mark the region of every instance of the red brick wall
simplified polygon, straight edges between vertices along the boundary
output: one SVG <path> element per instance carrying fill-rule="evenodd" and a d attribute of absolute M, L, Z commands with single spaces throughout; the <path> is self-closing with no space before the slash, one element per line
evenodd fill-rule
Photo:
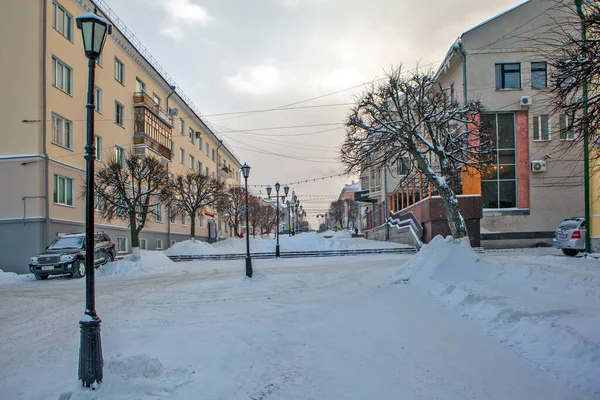
<path fill-rule="evenodd" d="M 518 208 L 530 208 L 530 171 L 529 148 L 529 136 L 528 111 L 516 111 L 517 130 L 516 134 L 517 162 L 517 204 Z"/>

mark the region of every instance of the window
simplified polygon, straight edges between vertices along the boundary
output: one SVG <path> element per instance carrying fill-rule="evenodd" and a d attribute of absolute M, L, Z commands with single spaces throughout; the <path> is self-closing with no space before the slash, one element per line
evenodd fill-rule
<path fill-rule="evenodd" d="M 54 181 L 53 200 L 55 204 L 65 205 L 70 206 L 74 206 L 73 185 L 73 179 L 58 175 L 54 175 Z"/>
<path fill-rule="evenodd" d="M 162 206 L 163 205 L 160 204 L 156 205 L 155 213 L 156 213 L 155 217 L 155 221 L 161 223 L 163 220 Z"/>
<path fill-rule="evenodd" d="M 126 238 L 117 238 L 117 251 L 120 253 L 126 253 L 128 250 L 128 239 Z"/>
<path fill-rule="evenodd" d="M 216 175 L 214 170 L 212 173 L 212 178 L 213 180 L 216 179 Z"/>
<path fill-rule="evenodd" d="M 198 173 L 200 173 L 201 175 L 203 168 L 203 163 L 200 161 L 198 161 Z"/>
<path fill-rule="evenodd" d="M 454 83 L 451 83 L 450 88 L 450 97 L 451 103 L 455 103 L 455 94 Z"/>
<path fill-rule="evenodd" d="M 215 159 L 215 150 L 213 147 L 212 152 L 212 160 L 214 163 Z"/>
<path fill-rule="evenodd" d="M 161 239 L 156 239 L 156 249 L 158 250 L 162 250 L 163 248 L 163 240 Z"/>
<path fill-rule="evenodd" d="M 191 126 L 189 129 L 189 139 L 192 144 L 194 144 L 195 138 L 195 132 Z"/>
<path fill-rule="evenodd" d="M 205 169 L 205 174 L 207 177 L 210 176 L 210 173 L 208 165 Z"/>
<path fill-rule="evenodd" d="M 499 113 L 495 114 L 483 114 L 481 123 L 488 127 L 491 133 L 492 140 L 496 147 L 495 154 L 492 165 L 488 169 L 482 173 L 482 194 L 483 208 L 489 208 L 493 209 L 502 208 L 512 208 L 517 207 L 516 169 L 515 118 L 514 113 Z"/>
<path fill-rule="evenodd" d="M 565 140 L 570 141 L 575 139 L 575 133 L 572 129 L 572 125 L 571 127 L 572 121 L 570 117 L 569 119 L 569 116 L 563 114 L 559 116 L 560 128 L 560 140 Z"/>
<path fill-rule="evenodd" d="M 534 116 L 533 121 L 534 126 L 533 127 L 533 131 L 534 135 L 533 136 L 535 141 L 547 141 L 551 140 L 550 121 L 549 115 L 542 115 L 540 116 Z"/>
<path fill-rule="evenodd" d="M 125 110 L 123 105 L 117 101 L 115 101 L 115 123 L 121 126 L 122 127 L 124 127 L 124 114 Z"/>
<path fill-rule="evenodd" d="M 216 164 L 221 165 L 221 158 L 222 160 L 221 155 L 219 155 L 218 158 L 218 163 Z"/>
<path fill-rule="evenodd" d="M 198 140 L 198 148 L 201 152 L 202 151 L 203 141 L 202 137 L 199 137 Z"/>
<path fill-rule="evenodd" d="M 162 102 L 162 101 L 160 97 L 155 93 L 153 93 L 153 99 L 156 104 L 157 104 L 160 109 Z"/>
<path fill-rule="evenodd" d="M 210 154 L 209 149 L 209 143 L 206 143 L 206 156 L 209 157 L 209 152 Z"/>
<path fill-rule="evenodd" d="M 147 248 L 147 239 L 140 239 L 140 249 L 142 250 L 146 250 Z"/>
<path fill-rule="evenodd" d="M 172 246 L 177 243 L 176 240 L 171 240 L 170 245 L 171 246 Z"/>
<path fill-rule="evenodd" d="M 98 135 L 95 135 L 94 138 L 95 154 L 96 160 L 101 161 L 102 161 L 102 137 Z"/>
<path fill-rule="evenodd" d="M 169 173 L 169 178 L 171 183 L 174 183 L 175 179 L 174 173 Z"/>
<path fill-rule="evenodd" d="M 174 208 L 172 207 L 170 207 L 169 210 L 169 219 L 170 223 L 174 224 L 176 221 L 176 213 Z"/>
<path fill-rule="evenodd" d="M 496 64 L 496 89 L 521 89 L 521 78 L 520 63 L 508 63 L 506 64 Z"/>
<path fill-rule="evenodd" d="M 400 176 L 404 176 L 408 175 L 409 170 L 409 166 L 410 166 L 408 157 L 402 157 L 398 159 L 397 166 L 397 175 Z"/>
<path fill-rule="evenodd" d="M 94 210 L 100 212 L 102 212 L 105 208 L 105 202 L 103 198 L 96 196 L 94 196 Z"/>
<path fill-rule="evenodd" d="M 126 154 L 125 149 L 119 146 L 115 146 L 115 155 L 117 163 L 123 168 L 125 167 L 125 162 Z"/>
<path fill-rule="evenodd" d="M 183 212 L 182 211 L 181 216 L 182 225 L 185 226 L 187 225 L 187 217 L 185 212 Z"/>
<path fill-rule="evenodd" d="M 52 59 L 53 86 L 57 88 L 70 95 L 72 94 L 72 68 L 65 63 L 53 56 Z"/>
<path fill-rule="evenodd" d="M 72 128 L 72 122 L 56 114 L 52 114 L 52 142 L 57 145 L 70 149 L 73 147 L 72 140 L 73 135 Z"/>
<path fill-rule="evenodd" d="M 123 63 L 116 57 L 115 56 L 114 69 L 114 78 L 119 82 L 124 85 L 125 79 L 125 67 Z"/>
<path fill-rule="evenodd" d="M 547 62 L 531 62 L 531 84 L 532 88 L 536 89 L 547 88 Z"/>
<path fill-rule="evenodd" d="M 136 77 L 136 92 L 141 93 L 146 93 L 146 84 L 138 77 Z"/>
<path fill-rule="evenodd" d="M 192 171 L 194 171 L 195 167 L 195 160 L 194 156 L 190 155 L 189 158 L 189 166 Z"/>
<path fill-rule="evenodd" d="M 185 129 L 185 123 L 183 118 L 180 118 L 180 131 L 181 135 L 184 135 Z"/>
<path fill-rule="evenodd" d="M 180 148 L 180 162 L 181 164 L 185 164 L 185 150 L 182 148 Z"/>
<path fill-rule="evenodd" d="M 205 227 L 205 219 L 203 215 L 201 215 L 199 219 L 200 223 L 200 227 L 203 228 Z"/>
<path fill-rule="evenodd" d="M 71 14 L 67 12 L 64 8 L 56 3 L 53 3 L 53 28 L 66 38 L 72 41 L 73 27 L 73 18 Z"/>
<path fill-rule="evenodd" d="M 95 111 L 101 114 L 102 112 L 102 91 L 99 87 L 95 86 L 94 89 L 94 103 Z"/>

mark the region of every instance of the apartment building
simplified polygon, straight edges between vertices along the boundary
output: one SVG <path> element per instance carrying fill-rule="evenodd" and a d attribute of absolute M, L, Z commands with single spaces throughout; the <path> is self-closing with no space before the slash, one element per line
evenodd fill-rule
<path fill-rule="evenodd" d="M 497 148 L 493 166 L 482 174 L 466 171 L 462 175 L 461 194 L 481 195 L 483 203 L 483 217 L 481 221 L 481 244 L 485 247 L 526 247 L 543 242 L 549 244 L 560 221 L 567 217 L 584 216 L 583 166 L 582 147 L 574 142 L 579 133 L 568 131 L 566 117 L 555 113 L 550 105 L 549 80 L 549 65 L 544 55 L 550 49 L 543 47 L 541 38 L 560 28 L 560 21 L 573 15 L 560 8 L 556 8 L 556 3 L 542 0 L 529 0 L 463 33 L 450 48 L 436 75 L 438 81 L 454 100 L 476 99 L 482 101 L 487 110 L 482 119 L 492 127 Z M 399 198 L 399 191 L 391 192 L 390 200 Z"/>
<path fill-rule="evenodd" d="M 239 185 L 241 163 L 230 148 L 211 131 L 192 102 L 139 42 L 101 1 L 97 3 L 87 0 L 24 0 L 7 2 L 1 17 L 3 72 L 1 79 L 5 94 L 0 102 L 4 123 L 0 131 L 0 250 L 0 269 L 26 273 L 29 257 L 42 249 L 60 233 L 83 231 L 85 205 L 80 193 L 84 182 L 85 161 L 84 156 L 86 122 L 87 60 L 84 54 L 80 32 L 76 29 L 75 18 L 98 7 L 98 12 L 113 23 L 113 33 L 108 39 L 96 69 L 95 106 L 95 141 L 98 166 L 111 155 L 121 159 L 128 153 L 161 157 L 167 164 L 172 175 L 195 171 L 224 180 L 227 185 Z M 175 215 L 159 206 L 157 219 L 151 221 L 141 233 L 141 247 L 147 249 L 165 249 L 174 243 L 189 238 L 189 218 L 185 215 Z M 95 229 L 107 232 L 116 244 L 118 252 L 124 254 L 131 251 L 128 226 L 120 221 L 104 221 L 98 212 Z M 207 210 L 198 220 L 196 237 L 202 239 L 229 236 L 229 226 L 220 222 L 216 214 Z"/>

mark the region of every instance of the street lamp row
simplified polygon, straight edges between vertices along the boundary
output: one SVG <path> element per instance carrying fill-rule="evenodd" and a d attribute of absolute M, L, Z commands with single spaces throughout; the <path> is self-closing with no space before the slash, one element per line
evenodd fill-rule
<path fill-rule="evenodd" d="M 281 187 L 279 183 L 280 182 L 276 182 L 275 187 L 277 199 L 276 214 L 276 258 L 280 258 L 279 230 L 279 191 Z M 289 186 L 285 184 L 284 188 L 284 196 L 281 197 L 283 203 L 289 192 Z M 271 198 L 272 189 L 270 185 L 266 188 L 269 199 Z"/>

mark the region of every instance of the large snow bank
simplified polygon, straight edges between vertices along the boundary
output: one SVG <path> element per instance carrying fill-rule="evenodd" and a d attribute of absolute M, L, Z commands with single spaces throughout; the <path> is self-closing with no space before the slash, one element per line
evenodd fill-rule
<path fill-rule="evenodd" d="M 331 230 L 328 230 L 319 234 L 323 237 L 329 238 L 335 236 L 335 232 Z"/>
<path fill-rule="evenodd" d="M 134 276 L 147 274 L 162 268 L 174 264 L 162 251 L 149 251 L 141 250 L 140 259 L 134 262 L 132 254 L 127 256 L 121 260 L 109 263 L 101 267 L 98 271 L 97 276 Z"/>
<path fill-rule="evenodd" d="M 29 274 L 18 274 L 11 272 L 4 272 L 1 268 L 0 271 L 0 284 L 9 284 L 21 282 L 25 280 L 31 280 L 33 275 Z"/>
<path fill-rule="evenodd" d="M 335 233 L 333 237 L 336 238 L 351 238 L 352 236 L 352 235 L 349 231 L 343 230 L 336 232 Z"/>
<path fill-rule="evenodd" d="M 499 265 L 490 262 L 476 254 L 466 242 L 455 243 L 451 238 L 436 237 L 405 265 L 394 278 L 394 283 L 407 283 L 423 288 L 442 302 L 483 325 L 487 332 L 517 349 L 519 353 L 539 368 L 552 374 L 554 378 L 583 391 L 600 394 L 600 308 L 597 303 L 600 299 L 599 274 L 585 274 L 559 270 L 563 261 L 554 261 L 558 265 L 545 268 L 539 265 L 528 265 L 525 257 L 514 264 Z M 529 260 L 536 260 L 530 255 Z"/>

